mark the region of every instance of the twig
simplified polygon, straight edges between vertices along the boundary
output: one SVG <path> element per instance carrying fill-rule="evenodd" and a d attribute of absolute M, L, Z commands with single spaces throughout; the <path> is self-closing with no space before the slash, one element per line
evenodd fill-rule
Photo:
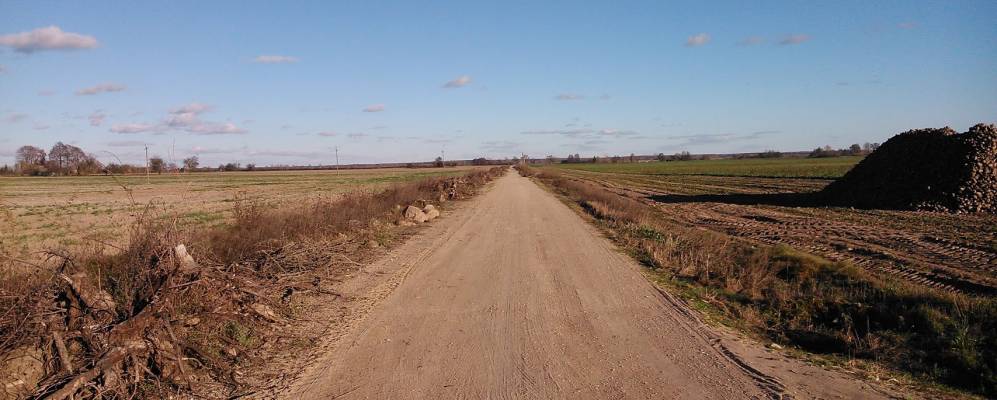
<path fill-rule="evenodd" d="M 68 373 L 72 374 L 74 370 L 70 361 L 68 351 L 66 347 L 65 341 L 61 333 L 53 326 L 52 336 L 56 350 L 57 350 L 61 365 Z"/>

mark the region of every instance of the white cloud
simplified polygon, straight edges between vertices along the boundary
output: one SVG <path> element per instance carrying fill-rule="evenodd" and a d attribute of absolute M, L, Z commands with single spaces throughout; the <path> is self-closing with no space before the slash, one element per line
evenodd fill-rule
<path fill-rule="evenodd" d="M 190 126 L 186 129 L 187 132 L 199 135 L 212 135 L 235 134 L 243 134 L 248 132 L 244 129 L 240 128 L 231 122 L 219 123 L 210 123 L 197 121 L 198 122 Z"/>
<path fill-rule="evenodd" d="M 764 38 L 760 36 L 749 36 L 736 43 L 741 46 L 752 46 L 761 44 L 765 42 Z"/>
<path fill-rule="evenodd" d="M 89 122 L 91 126 L 98 126 L 102 125 L 107 115 L 100 110 L 96 110 L 88 116 Z"/>
<path fill-rule="evenodd" d="M 154 125 L 137 123 L 133 123 L 129 124 L 115 124 L 108 130 L 113 133 L 124 134 L 129 134 L 142 133 L 156 131 L 158 127 Z"/>
<path fill-rule="evenodd" d="M 360 132 L 362 133 L 351 133 L 347 135 L 350 139 L 360 139 L 364 138 L 368 136 L 368 134 L 364 133 Z"/>
<path fill-rule="evenodd" d="M 785 37 L 778 43 L 781 45 L 794 45 L 798 44 L 803 43 L 810 40 L 812 38 L 806 34 L 794 34 Z"/>
<path fill-rule="evenodd" d="M 176 108 L 170 110 L 170 114 L 200 114 L 211 110 L 214 108 L 210 105 L 195 102 Z"/>
<path fill-rule="evenodd" d="M 241 128 L 230 122 L 220 123 L 209 122 L 201 120 L 200 115 L 206 112 L 213 110 L 213 106 L 201 103 L 191 103 L 186 105 L 172 109 L 163 124 L 167 127 L 177 129 L 181 129 L 189 133 L 200 135 L 241 134 L 248 132 L 245 129 Z"/>
<path fill-rule="evenodd" d="M 381 112 L 385 110 L 385 105 L 383 104 L 375 104 L 366 107 L 361 111 L 366 112 Z"/>
<path fill-rule="evenodd" d="M 565 101 L 574 100 L 579 100 L 584 99 L 584 95 L 567 93 L 561 93 L 563 94 L 559 94 L 554 97 L 555 100 Z"/>
<path fill-rule="evenodd" d="M 465 86 L 471 82 L 471 77 L 466 75 L 462 75 L 462 76 L 447 82 L 443 86 L 443 88 L 457 88 Z"/>
<path fill-rule="evenodd" d="M 49 50 L 69 50 L 94 48 L 98 46 L 98 42 L 94 37 L 80 34 L 62 31 L 58 26 L 50 26 L 49 27 L 39 28 L 28 32 L 0 35 L 0 45 L 12 48 L 17 52 L 26 53 L 32 53 L 36 51 Z"/>
<path fill-rule="evenodd" d="M 333 131 L 323 131 L 317 133 L 318 136 L 329 137 L 333 137 L 338 136 L 338 133 Z"/>
<path fill-rule="evenodd" d="M 51 127 L 47 124 L 39 122 L 36 122 L 33 127 L 34 130 L 46 130 L 50 128 Z"/>
<path fill-rule="evenodd" d="M 278 55 L 261 55 L 254 58 L 253 62 L 257 63 L 268 64 L 295 63 L 296 63 L 300 60 L 298 58 L 290 56 Z"/>
<path fill-rule="evenodd" d="M 118 92 L 123 91 L 127 88 L 123 85 L 112 83 L 103 83 L 95 86 L 82 89 L 76 91 L 75 93 L 78 95 L 94 95 L 102 93 Z"/>
<path fill-rule="evenodd" d="M 40 96 L 51 96 L 55 94 L 56 94 L 56 92 L 52 90 L 40 90 L 36 93 Z"/>
<path fill-rule="evenodd" d="M 711 41 L 711 36 L 707 33 L 699 33 L 699 34 L 688 37 L 686 42 L 686 46 L 691 47 L 701 46 L 706 44 Z"/>

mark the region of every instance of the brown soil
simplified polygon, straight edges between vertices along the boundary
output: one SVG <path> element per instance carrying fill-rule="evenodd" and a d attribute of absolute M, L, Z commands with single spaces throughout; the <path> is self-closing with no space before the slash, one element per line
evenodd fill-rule
<path fill-rule="evenodd" d="M 827 184 L 824 180 L 686 176 L 680 177 L 646 177 L 605 174 L 571 173 L 574 177 L 598 183 L 615 192 L 653 204 L 668 218 L 681 225 L 705 228 L 765 244 L 784 244 L 836 261 L 846 260 L 870 270 L 894 275 L 929 286 L 980 294 L 997 294 L 997 216 L 984 213 L 954 214 L 942 212 L 875 210 L 817 207 L 806 204 L 808 195 Z"/>
<path fill-rule="evenodd" d="M 896 394 L 841 373 L 826 371 L 766 349 L 758 344 L 705 326 L 683 302 L 659 290 L 641 275 L 641 268 L 565 205 L 527 179 L 511 173 L 495 182 L 489 192 L 410 240 L 387 257 L 337 286 L 343 300 L 330 303 L 321 319 L 327 322 L 326 340 L 318 343 L 305 371 L 280 397 L 299 399 L 324 398 L 762 398 L 783 395 L 806 398 L 882 398 Z"/>

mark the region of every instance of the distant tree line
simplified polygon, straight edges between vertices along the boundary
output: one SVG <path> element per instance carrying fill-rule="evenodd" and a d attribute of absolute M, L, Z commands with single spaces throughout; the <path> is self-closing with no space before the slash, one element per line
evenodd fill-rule
<path fill-rule="evenodd" d="M 147 171 L 153 173 L 193 171 L 198 169 L 199 161 L 197 156 L 189 157 L 183 160 L 182 166 L 172 163 L 167 163 L 162 157 L 154 156 L 149 159 L 146 166 L 134 165 L 122 163 L 102 163 L 92 154 L 86 152 L 79 147 L 61 142 L 57 142 L 50 150 L 46 151 L 42 148 L 30 145 L 22 146 L 15 151 L 15 162 L 13 167 L 6 165 L 0 167 L 0 175 L 47 176 L 65 176 L 78 175 L 143 173 Z"/>
<path fill-rule="evenodd" d="M 88 154 L 78 147 L 58 142 L 47 152 L 41 148 L 33 146 L 22 146 L 15 152 L 15 163 L 12 174 L 35 176 L 52 175 L 81 175 L 99 173 L 104 167 L 92 154 Z"/>
<path fill-rule="evenodd" d="M 821 158 L 845 156 L 850 156 L 865 155 L 871 153 L 880 147 L 880 143 L 868 143 L 868 142 L 861 145 L 855 143 L 845 149 L 834 149 L 830 146 L 819 147 L 810 152 L 808 156 L 810 158 Z"/>

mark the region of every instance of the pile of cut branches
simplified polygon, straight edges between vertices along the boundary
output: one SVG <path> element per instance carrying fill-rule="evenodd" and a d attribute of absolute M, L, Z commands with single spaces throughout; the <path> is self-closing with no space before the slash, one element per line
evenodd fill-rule
<path fill-rule="evenodd" d="M 0 379 L 4 379 L 0 398 L 161 398 L 182 395 L 205 397 L 236 397 L 258 382 L 247 381 L 245 370 L 261 364 L 256 354 L 269 345 L 293 316 L 288 302 L 299 293 L 322 293 L 322 277 L 336 278 L 359 268 L 374 255 L 370 242 L 381 240 L 400 225 L 402 204 L 466 198 L 507 169 L 500 167 L 455 177 L 429 179 L 396 185 L 383 191 L 351 193 L 338 198 L 276 208 L 254 203 L 238 203 L 233 223 L 203 230 L 182 227 L 178 217 L 166 218 L 150 209 L 131 228 L 129 246 L 112 252 L 99 246 L 84 254 L 48 253 L 47 262 L 37 264 L 0 255 L 4 273 L 0 279 Z"/>

